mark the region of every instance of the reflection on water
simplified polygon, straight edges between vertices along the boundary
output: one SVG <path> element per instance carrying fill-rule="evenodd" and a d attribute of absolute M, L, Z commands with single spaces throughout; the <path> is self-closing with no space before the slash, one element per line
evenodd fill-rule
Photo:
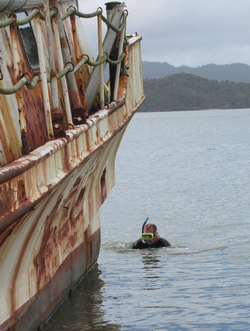
<path fill-rule="evenodd" d="M 58 331 L 62 330 L 79 331 L 87 331 L 91 330 L 100 331 L 102 330 L 119 331 L 120 327 L 105 320 L 105 313 L 102 308 L 103 299 L 102 297 L 101 290 L 105 283 L 100 277 L 102 275 L 97 263 L 87 276 L 71 294 L 69 299 L 62 305 L 56 313 L 49 321 L 47 325 L 41 330 L 46 331 Z"/>
<path fill-rule="evenodd" d="M 147 249 L 140 251 L 142 257 L 143 267 L 146 270 L 150 270 L 158 268 L 162 268 L 161 267 L 159 264 L 160 260 L 160 256 L 157 253 L 158 249 Z"/>

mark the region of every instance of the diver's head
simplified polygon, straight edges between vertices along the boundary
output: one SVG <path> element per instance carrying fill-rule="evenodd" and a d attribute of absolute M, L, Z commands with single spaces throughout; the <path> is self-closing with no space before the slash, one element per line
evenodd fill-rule
<path fill-rule="evenodd" d="M 155 224 L 149 223 L 144 226 L 143 232 L 141 236 L 144 243 L 148 243 L 150 245 L 154 244 L 158 239 L 159 236 L 158 235 L 157 228 Z"/>

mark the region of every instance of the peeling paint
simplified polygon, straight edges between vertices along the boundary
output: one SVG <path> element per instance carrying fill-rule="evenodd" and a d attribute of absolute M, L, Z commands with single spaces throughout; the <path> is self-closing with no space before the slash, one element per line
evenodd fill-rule
<path fill-rule="evenodd" d="M 67 12 L 69 4 L 76 5 L 74 0 L 61 1 L 53 0 L 53 4 L 57 8 L 59 14 L 52 19 L 51 38 L 47 38 L 46 22 L 37 13 L 31 23 L 38 46 L 40 71 L 31 67 L 24 50 L 24 43 L 21 39 L 16 22 L 0 29 L 1 53 L 0 68 L 2 79 L 0 79 L 0 276 L 1 280 L 0 295 L 0 330 L 31 331 L 38 327 L 58 306 L 97 260 L 100 248 L 100 209 L 115 183 L 115 157 L 123 135 L 132 117 L 145 98 L 143 91 L 140 42 L 141 36 L 132 36 L 126 48 L 125 62 L 129 69 L 129 76 L 120 75 L 117 99 L 101 110 L 95 109 L 90 117 L 86 104 L 86 89 L 93 71 L 90 65 L 86 63 L 76 74 L 73 69 L 86 55 L 93 60 L 84 39 L 76 37 L 81 36 L 82 26 L 80 18 L 74 13 L 74 20 L 66 19 L 63 23 L 60 16 Z M 19 5 L 29 14 L 40 6 L 40 13 L 47 7 L 43 5 L 52 3 L 47 0 L 19 0 L 14 2 L 6 0 L 0 3 L 0 23 L 16 16 L 9 13 Z M 72 63 L 72 70 L 66 74 L 66 86 L 62 80 L 56 78 L 61 69 L 59 54 L 64 59 L 63 68 Z M 20 83 L 25 76 L 25 85 L 11 94 L 6 93 Z M 50 53 L 51 49 L 56 66 L 51 69 Z M 96 108 L 99 102 L 97 93 L 94 102 Z M 121 6 L 119 6 L 118 24 L 121 18 Z M 38 74 L 40 78 L 38 82 L 33 80 Z"/>

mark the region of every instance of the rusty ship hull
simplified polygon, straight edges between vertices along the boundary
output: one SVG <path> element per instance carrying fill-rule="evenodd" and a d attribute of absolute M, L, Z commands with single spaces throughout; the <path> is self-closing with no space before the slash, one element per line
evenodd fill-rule
<path fill-rule="evenodd" d="M 129 35 L 124 42 L 124 5 L 117 2 L 107 4 L 107 20 L 100 10 L 90 15 L 81 15 L 75 1 L 58 1 L 20 0 L 14 2 L 5 0 L 0 5 L 0 37 L 6 48 L 1 50 L 0 73 L 0 204 L 0 330 L 30 331 L 41 327 L 77 284 L 97 261 L 101 242 L 100 209 L 115 183 L 115 158 L 123 135 L 132 117 L 145 98 L 142 82 L 140 35 Z M 81 17 L 97 17 L 99 29 L 101 20 L 108 24 L 108 30 L 103 42 L 99 44 L 98 60 L 94 61 L 82 33 Z M 25 53 L 32 43 L 27 43 L 26 34 L 30 37 L 33 30 L 36 48 L 37 58 L 31 58 Z M 110 66 L 110 77 L 107 85 L 102 81 L 105 60 Z M 20 31 L 19 26 L 24 26 L 26 30 Z M 77 35 L 82 37 L 82 41 L 77 39 Z"/>

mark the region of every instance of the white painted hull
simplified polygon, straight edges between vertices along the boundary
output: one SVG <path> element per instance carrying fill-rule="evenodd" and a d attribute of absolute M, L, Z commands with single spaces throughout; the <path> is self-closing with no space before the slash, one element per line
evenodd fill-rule
<path fill-rule="evenodd" d="M 129 122 L 144 99 L 141 68 L 140 37 L 135 36 L 130 39 L 126 54 L 126 63 L 129 67 L 129 76 L 123 75 L 119 76 L 116 100 L 90 116 L 86 116 L 83 124 L 75 125 L 69 122 L 66 131 L 61 124 L 62 115 L 64 121 L 69 120 L 71 109 L 74 116 L 78 113 L 77 103 L 67 110 L 67 100 L 77 95 L 78 88 L 74 89 L 75 83 L 80 82 L 83 89 L 82 78 L 88 72 L 78 72 L 67 81 L 70 91 L 68 97 L 61 81 L 56 87 L 63 114 L 59 108 L 46 112 L 50 99 L 44 100 L 48 91 L 53 96 L 52 82 L 48 85 L 46 75 L 40 79 L 45 79 L 44 85 L 39 83 L 34 90 L 29 91 L 25 86 L 16 92 L 11 91 L 11 97 L 5 95 L 7 83 L 10 83 L 12 78 L 8 70 L 8 59 L 15 61 L 6 53 L 6 67 L 0 68 L 0 73 L 6 79 L 0 82 L 0 204 L 0 331 L 31 331 L 42 325 L 50 316 L 97 260 L 100 248 L 100 207 L 107 197 L 115 183 L 115 158 L 120 142 Z M 10 34 L 13 39 L 16 32 L 8 30 L 0 31 L 0 40 Z M 60 1 L 62 11 L 75 0 Z M 51 116 L 45 125 L 43 111 Z M 30 70 L 26 65 L 21 70 Z M 7 2 L 11 7 L 13 3 Z"/>
<path fill-rule="evenodd" d="M 0 249 L 1 255 L 1 265 L 0 274 L 1 280 L 0 299 L 1 330 L 8 330 L 10 323 L 9 319 L 3 322 L 7 315 L 13 324 L 13 316 L 16 320 L 16 330 L 28 330 L 26 326 L 31 325 L 30 330 L 40 322 L 40 316 L 48 316 L 90 268 L 96 262 L 100 247 L 100 230 L 99 209 L 103 200 L 110 190 L 114 183 L 114 164 L 116 152 L 125 129 L 125 126 L 118 133 L 107 141 L 76 167 L 69 172 L 57 185 L 47 191 L 35 207 L 2 233 L 2 238 L 6 236 Z M 100 180 L 103 168 L 106 168 L 106 178 L 105 197 L 102 192 Z M 13 233 L 8 235 L 11 228 Z M 22 316 L 24 309 L 26 313 Z"/>

